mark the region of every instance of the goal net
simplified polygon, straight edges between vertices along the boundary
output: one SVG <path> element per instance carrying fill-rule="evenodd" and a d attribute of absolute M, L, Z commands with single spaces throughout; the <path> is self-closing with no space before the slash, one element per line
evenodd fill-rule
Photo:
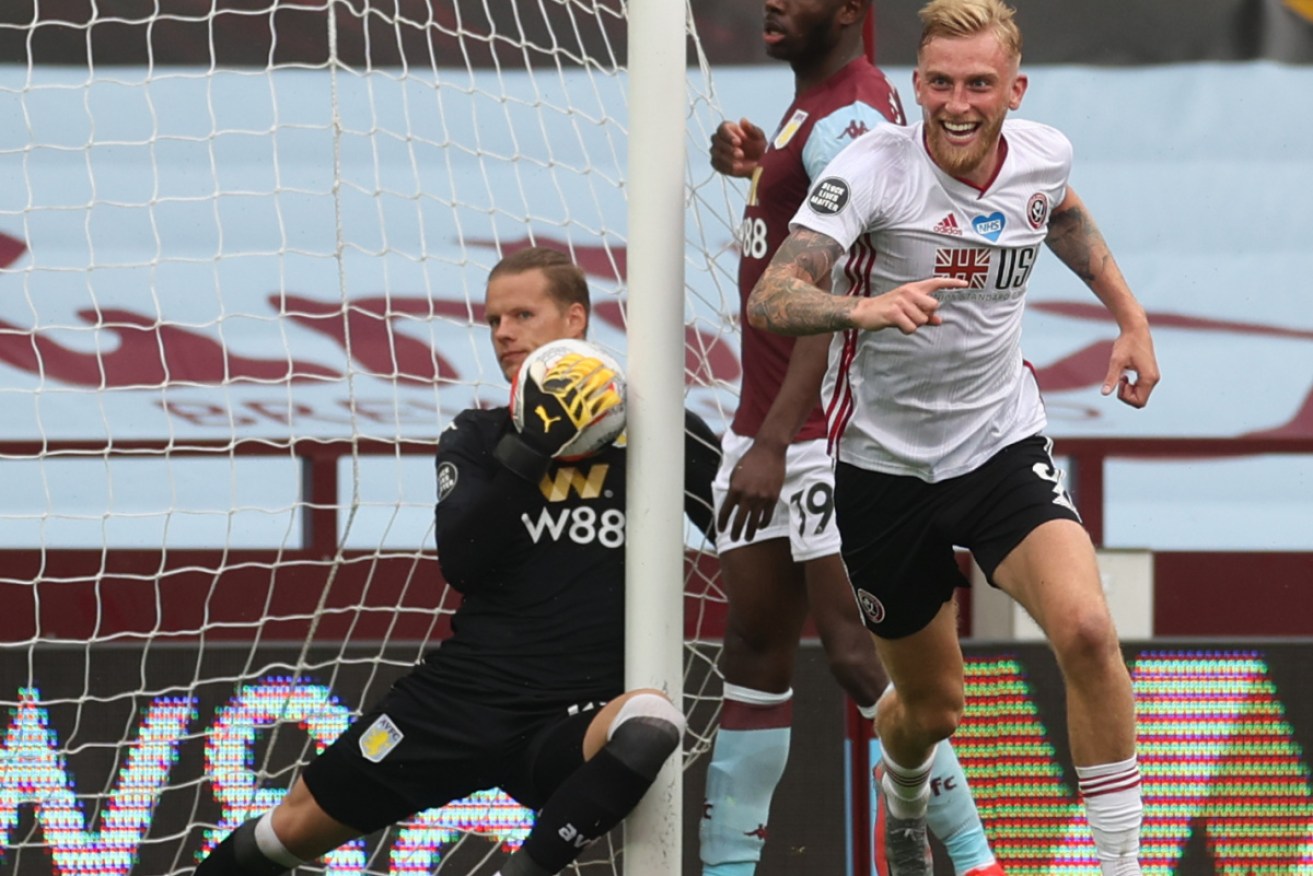
<path fill-rule="evenodd" d="M 456 597 L 441 581 L 432 547 L 433 451 L 439 431 L 462 408 L 503 404 L 507 393 L 481 318 L 486 271 L 504 254 L 534 243 L 566 248 L 587 271 L 595 298 L 592 338 L 625 359 L 626 121 L 624 0 L 270 2 L 265 0 L 70 5 L 17 0 L 0 13 L 0 172 L 0 467 L 0 618 L 0 831 L 4 869 L 20 876 L 185 872 L 231 828 L 276 803 L 304 764 L 446 633 Z M 733 231 L 741 200 L 701 159 L 686 171 L 686 404 L 721 429 L 738 379 Z M 531 815 L 494 790 L 421 815 L 389 832 L 346 846 L 319 864 L 332 873 L 487 873 L 527 835 Z M 718 710 L 714 668 L 722 605 L 707 547 L 689 536 L 687 657 L 688 757 L 705 752 Z M 700 157 L 720 113 L 696 30 L 690 25 L 688 153 Z M 618 845 L 590 851 L 585 872 L 620 872 Z"/>

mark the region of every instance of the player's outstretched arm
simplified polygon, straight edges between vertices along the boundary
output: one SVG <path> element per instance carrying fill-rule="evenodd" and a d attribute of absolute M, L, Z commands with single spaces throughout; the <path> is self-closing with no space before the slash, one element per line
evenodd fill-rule
<path fill-rule="evenodd" d="M 726 121 L 721 123 L 711 137 L 709 150 L 712 167 L 721 174 L 737 177 L 748 177 L 752 175 L 766 149 L 766 136 L 763 130 L 744 118 L 738 122 Z"/>
<path fill-rule="evenodd" d="M 940 325 L 939 302 L 934 293 L 943 289 L 965 287 L 967 281 L 943 277 L 932 277 L 907 283 L 875 297 L 831 295 L 822 288 L 845 250 L 838 242 L 826 235 L 806 228 L 798 228 L 783 242 L 751 293 L 747 307 L 747 317 L 754 327 L 787 335 L 808 335 L 856 328 L 871 331 L 894 327 L 909 335 L 924 325 Z"/>
<path fill-rule="evenodd" d="M 1116 390 L 1119 400 L 1136 408 L 1144 408 L 1160 377 L 1147 316 L 1130 289 L 1099 229 L 1079 196 L 1069 187 L 1063 202 L 1054 211 L 1050 219 L 1046 243 L 1062 262 L 1087 284 L 1116 320 L 1121 332 L 1114 345 L 1102 391 L 1105 396 Z"/>

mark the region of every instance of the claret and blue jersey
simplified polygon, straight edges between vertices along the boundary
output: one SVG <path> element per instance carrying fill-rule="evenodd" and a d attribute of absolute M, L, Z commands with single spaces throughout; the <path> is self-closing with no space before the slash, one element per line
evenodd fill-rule
<path fill-rule="evenodd" d="M 905 122 L 897 91 L 867 59 L 859 57 L 824 82 L 798 96 L 784 114 L 752 178 L 740 232 L 741 255 L 738 278 L 741 301 L 742 392 L 731 429 L 738 435 L 755 436 L 784 378 L 794 339 L 750 327 L 742 308 L 770 258 L 788 234 L 790 220 L 807 195 L 812 182 L 833 157 L 860 136 L 879 127 Z M 819 406 L 794 439 L 799 441 L 820 438 L 825 434 L 825 422 Z"/>

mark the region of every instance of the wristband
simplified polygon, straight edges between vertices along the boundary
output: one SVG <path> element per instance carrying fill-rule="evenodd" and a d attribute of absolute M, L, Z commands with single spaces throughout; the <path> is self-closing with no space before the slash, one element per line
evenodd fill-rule
<path fill-rule="evenodd" d="M 533 449 L 516 434 L 507 433 L 499 441 L 494 450 L 493 456 L 515 475 L 531 483 L 536 485 L 546 473 L 552 458 Z"/>

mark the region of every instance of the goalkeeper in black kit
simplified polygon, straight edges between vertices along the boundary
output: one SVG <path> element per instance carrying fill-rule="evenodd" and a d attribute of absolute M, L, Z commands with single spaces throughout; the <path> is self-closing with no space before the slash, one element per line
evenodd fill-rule
<path fill-rule="evenodd" d="M 544 408 L 517 432 L 507 409 L 466 410 L 443 433 L 438 444 L 436 532 L 439 563 L 448 582 L 464 596 L 447 639 L 307 767 L 283 800 L 272 810 L 239 826 L 197 866 L 197 876 L 275 876 L 358 837 L 486 788 L 498 787 L 539 814 L 529 838 L 503 864 L 499 876 L 547 876 L 560 871 L 631 812 L 681 741 L 684 715 L 661 691 L 623 689 L 625 449 L 615 444 L 572 464 L 554 458 L 596 416 L 621 401 L 596 370 L 573 361 L 522 387 L 527 411 Z M 562 253 L 538 247 L 517 251 L 494 266 L 486 288 L 486 318 L 500 366 L 509 379 L 530 352 L 551 340 L 585 337 L 590 300 L 584 274 Z M 686 433 L 686 512 L 706 532 L 712 527 L 710 484 L 719 463 L 718 441 L 702 421 L 689 414 Z"/>

